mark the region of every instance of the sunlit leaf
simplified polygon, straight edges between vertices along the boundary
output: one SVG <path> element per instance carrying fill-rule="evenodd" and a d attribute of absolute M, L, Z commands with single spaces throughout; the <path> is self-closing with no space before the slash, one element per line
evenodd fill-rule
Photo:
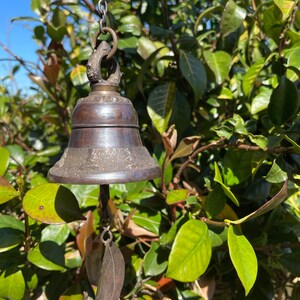
<path fill-rule="evenodd" d="M 166 203 L 170 205 L 185 201 L 186 197 L 187 198 L 189 191 L 185 189 L 180 189 L 178 190 L 172 190 L 167 193 L 166 202 Z"/>
<path fill-rule="evenodd" d="M 229 0 L 226 4 L 225 8 L 222 15 L 221 22 L 221 31 L 224 36 L 226 36 L 235 31 L 241 26 L 243 21 L 246 17 L 246 10 L 243 8 L 237 5 L 233 0 Z"/>
<path fill-rule="evenodd" d="M 299 57 L 300 55 L 300 49 L 298 46 L 297 48 L 293 48 L 285 54 L 285 58 L 287 59 L 287 67 L 295 67 L 297 71 L 299 71 L 300 67 Z M 286 74 L 287 78 L 293 82 L 299 79 L 299 72 L 295 73 L 292 68 L 288 68 Z"/>
<path fill-rule="evenodd" d="M 298 90 L 294 83 L 287 78 L 283 76 L 280 81 L 277 87 L 273 90 L 268 108 L 268 114 L 271 121 L 276 125 L 280 125 L 286 122 L 295 116 L 299 110 L 300 103 L 300 99 Z"/>
<path fill-rule="evenodd" d="M 282 166 L 283 162 L 275 159 L 273 162 L 272 166 L 268 173 L 266 177 L 266 180 L 271 183 L 278 183 L 286 181 L 288 177 L 287 173 L 285 169 L 285 166 Z"/>
<path fill-rule="evenodd" d="M 229 252 L 232 262 L 243 285 L 245 290 L 245 295 L 247 295 L 253 286 L 256 280 L 258 268 L 257 258 L 252 246 L 244 235 L 240 232 L 238 227 L 230 225 L 228 231 L 228 242 Z"/>
<path fill-rule="evenodd" d="M 271 95 L 273 90 L 268 88 L 262 87 L 259 91 L 259 93 L 253 98 L 251 106 L 251 110 L 250 108 L 252 114 L 256 114 L 263 110 L 267 109 L 267 108 L 269 104 Z"/>
<path fill-rule="evenodd" d="M 20 300 L 24 299 L 25 289 L 25 281 L 21 270 L 19 270 L 15 272 L 11 272 L 8 270 L 1 273 L 0 278 L 0 297 L 5 299 L 14 300 Z"/>
<path fill-rule="evenodd" d="M 86 73 L 86 67 L 82 65 L 79 65 L 72 69 L 70 76 L 72 81 L 72 82 L 74 86 L 80 86 L 85 84 L 89 81 L 88 80 Z"/>
<path fill-rule="evenodd" d="M 172 111 L 172 107 L 174 102 L 176 87 L 174 82 L 167 82 L 153 89 L 148 99 L 147 110 L 150 117 L 152 121 L 158 132 L 162 134 L 166 131 L 171 115 Z"/>
<path fill-rule="evenodd" d="M 70 229 L 69 229 L 68 225 L 64 224 L 59 225 L 55 224 L 56 225 L 49 225 L 42 230 L 41 240 L 42 242 L 47 241 L 53 241 L 59 245 L 62 245 L 67 239 L 70 233 Z"/>
<path fill-rule="evenodd" d="M 51 183 L 47 183 L 35 187 L 26 193 L 23 202 L 23 207 L 26 213 L 31 217 L 36 220 L 40 221 L 44 223 L 53 224 L 59 224 L 72 221 L 85 219 L 81 214 L 79 206 L 77 201 L 75 197 L 72 192 L 63 186 L 57 184 Z"/>
<path fill-rule="evenodd" d="M 211 242 L 206 224 L 197 220 L 190 220 L 183 225 L 178 232 L 172 247 L 169 259 L 169 263 L 166 276 L 182 282 L 192 282 L 196 280 L 204 273 L 208 266 L 210 261 L 212 251 L 211 248 Z"/>
<path fill-rule="evenodd" d="M 295 6 L 297 2 L 298 1 L 288 0 L 274 0 L 274 2 L 276 5 L 280 10 L 282 14 L 282 21 L 284 21 L 290 17 Z"/>
<path fill-rule="evenodd" d="M 179 66 L 182 74 L 191 86 L 193 90 L 195 98 L 195 101 L 198 102 L 205 91 L 206 90 L 207 80 L 206 72 L 204 67 L 201 61 L 192 55 L 184 51 L 180 51 L 180 62 Z"/>
<path fill-rule="evenodd" d="M 227 77 L 231 66 L 231 57 L 227 52 L 221 51 L 214 52 L 214 53 L 210 51 L 204 51 L 203 54 L 206 62 L 209 67 L 213 72 L 215 76 L 216 81 L 219 85 L 223 83 Z"/>
<path fill-rule="evenodd" d="M 0 147 L 0 176 L 3 176 L 5 173 L 9 164 L 9 159 L 10 155 L 9 151 L 5 148 L 4 147 Z"/>
<path fill-rule="evenodd" d="M 215 165 L 215 175 L 214 179 L 216 183 L 217 182 L 221 185 L 223 190 L 225 194 L 235 205 L 239 206 L 239 202 L 238 200 L 232 192 L 229 187 L 226 186 L 223 182 L 222 176 L 217 163 L 215 161 L 214 167 Z"/>
<path fill-rule="evenodd" d="M 264 65 L 265 61 L 264 59 L 261 59 L 257 61 L 252 65 L 251 65 L 246 74 L 244 75 L 242 85 L 245 95 L 249 95 L 250 92 L 253 86 L 255 80 L 259 74 L 262 69 Z"/>
<path fill-rule="evenodd" d="M 13 186 L 11 186 L 7 180 L 3 177 L 1 175 L 0 180 L 0 204 L 6 203 L 7 202 L 19 196 L 20 195 L 19 191 L 16 191 Z"/>

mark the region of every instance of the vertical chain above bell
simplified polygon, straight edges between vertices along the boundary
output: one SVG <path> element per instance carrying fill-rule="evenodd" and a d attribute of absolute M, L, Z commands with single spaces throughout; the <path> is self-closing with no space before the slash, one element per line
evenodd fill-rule
<path fill-rule="evenodd" d="M 65 150 L 60 160 L 49 170 L 48 177 L 50 181 L 61 183 L 84 184 L 105 184 L 149 180 L 160 176 L 160 168 L 142 144 L 139 132 L 138 119 L 137 114 L 130 100 L 121 96 L 117 91 L 121 77 L 120 68 L 115 58 L 110 58 L 117 47 L 115 41 L 113 49 L 107 43 L 103 41 L 94 52 L 87 63 L 87 75 L 91 84 L 92 90 L 88 97 L 79 99 L 73 112 L 72 121 L 72 131 L 68 146 Z M 106 80 L 101 77 L 101 67 L 105 64 L 108 70 L 109 76 Z M 115 34 L 111 29 L 106 27 L 102 29 Z"/>

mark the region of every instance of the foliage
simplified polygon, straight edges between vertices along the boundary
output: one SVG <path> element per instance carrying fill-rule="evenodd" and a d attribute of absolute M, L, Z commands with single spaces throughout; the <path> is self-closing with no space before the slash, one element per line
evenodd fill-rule
<path fill-rule="evenodd" d="M 218 1 L 113 0 L 109 4 L 108 23 L 116 30 L 119 39 L 117 57 L 123 73 L 121 90 L 133 103 L 138 113 L 143 142 L 162 167 L 162 177 L 148 182 L 111 185 L 109 208 L 114 221 L 114 239 L 124 255 L 127 269 L 121 299 L 274 299 L 299 299 L 300 252 L 299 247 L 300 193 L 299 189 L 300 149 L 299 87 L 300 15 L 297 1 Z M 98 29 L 97 1 L 79 0 L 60 1 L 32 0 L 30 5 L 37 18 L 20 17 L 13 20 L 31 23 L 34 41 L 38 44 L 39 64 L 31 64 L 13 55 L 16 64 L 10 75 L 2 81 L 0 101 L 0 234 L 0 299 L 94 299 L 96 287 L 94 280 L 99 266 L 95 265 L 89 249 L 97 247 L 93 255 L 101 255 L 103 250 L 94 238 L 99 234 L 99 217 L 97 211 L 99 187 L 51 184 L 47 182 L 47 171 L 58 159 L 66 146 L 70 132 L 70 115 L 77 100 L 90 92 L 84 66 L 92 52 L 89 42 Z M 32 93 L 26 96 L 21 91 L 11 94 L 8 82 L 18 70 L 19 65 L 26 69 L 32 82 Z"/>

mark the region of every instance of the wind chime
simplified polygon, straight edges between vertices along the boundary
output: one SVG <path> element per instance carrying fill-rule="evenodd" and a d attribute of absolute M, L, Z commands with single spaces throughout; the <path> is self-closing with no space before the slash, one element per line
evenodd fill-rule
<path fill-rule="evenodd" d="M 113 236 L 110 229 L 111 223 L 108 207 L 109 195 L 109 184 L 149 180 L 160 176 L 160 169 L 143 145 L 140 138 L 137 114 L 130 100 L 121 96 L 118 92 L 121 76 L 120 67 L 114 55 L 117 49 L 117 36 L 113 29 L 106 27 L 107 1 L 99 0 L 98 9 L 100 16 L 100 29 L 92 41 L 93 52 L 87 63 L 87 76 L 90 82 L 91 91 L 88 97 L 79 99 L 73 112 L 72 119 L 72 132 L 68 145 L 59 161 L 49 170 L 48 177 L 50 181 L 59 183 L 80 184 L 96 184 L 100 185 L 99 199 L 101 206 L 100 224 L 101 228 L 100 242 L 104 245 L 104 253 L 102 258 L 101 271 L 98 276 L 96 300 L 115 300 L 119 299 L 124 280 L 125 266 L 122 254 L 113 241 Z M 113 40 L 111 48 L 107 42 L 103 40 L 97 47 L 97 40 L 100 34 L 110 33 Z M 107 282 L 113 275 L 114 285 L 112 289 L 105 288 Z M 101 67 L 106 67 L 108 71 L 107 79 L 102 78 Z"/>

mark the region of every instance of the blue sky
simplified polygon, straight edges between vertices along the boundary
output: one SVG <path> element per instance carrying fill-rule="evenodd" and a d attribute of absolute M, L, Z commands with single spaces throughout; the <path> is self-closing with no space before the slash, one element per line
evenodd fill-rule
<path fill-rule="evenodd" d="M 35 52 L 37 47 L 32 37 L 32 33 L 30 29 L 35 26 L 31 22 L 17 21 L 11 23 L 11 19 L 15 17 L 26 16 L 34 17 L 35 16 L 30 7 L 31 3 L 31 0 L 12 0 L 8 1 L 1 1 L 0 16 L 0 41 L 8 47 L 15 54 L 26 60 L 37 62 L 37 56 Z M 24 89 L 24 91 L 28 90 L 31 81 L 27 78 L 27 73 L 24 69 L 20 69 L 16 76 L 18 87 Z M 9 71 L 15 64 L 15 62 L 8 62 L 0 61 L 0 80 L 7 75 Z M 0 46 L 0 59 L 7 58 L 11 58 L 8 53 L 6 53 Z"/>

